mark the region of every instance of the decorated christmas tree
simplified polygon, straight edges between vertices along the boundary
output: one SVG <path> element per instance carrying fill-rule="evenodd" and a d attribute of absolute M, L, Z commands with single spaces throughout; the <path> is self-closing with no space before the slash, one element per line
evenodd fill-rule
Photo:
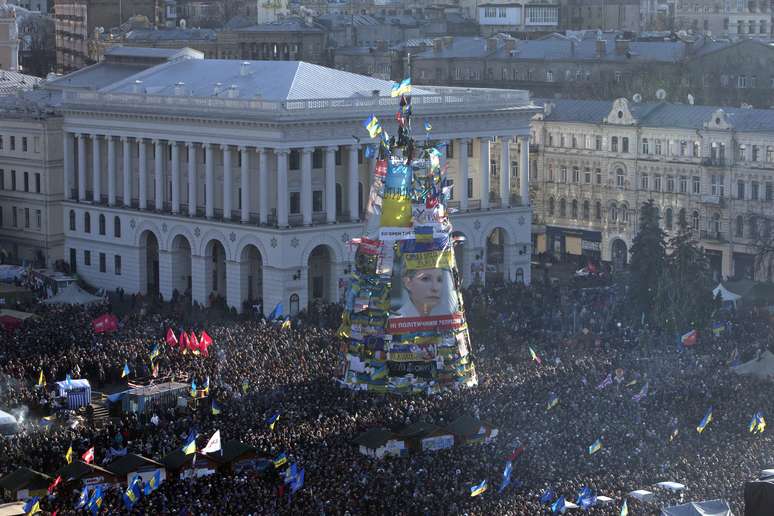
<path fill-rule="evenodd" d="M 340 329 L 340 382 L 350 388 L 380 392 L 417 393 L 477 384 L 476 372 L 470 356 L 470 345 L 461 292 L 461 279 L 455 261 L 454 240 L 446 203 L 452 186 L 447 186 L 445 167 L 440 166 L 445 143 L 431 144 L 431 123 L 426 118 L 423 123 L 424 140 L 418 143 L 412 136 L 411 81 L 407 79 L 394 85 L 392 95 L 399 98 L 396 135 L 390 136 L 374 114 L 367 118 L 362 124 L 374 142 L 365 149 L 367 157 L 378 157 L 368 202 L 366 225 L 363 236 L 351 242 L 355 247 L 355 269 L 348 283 L 343 320 Z"/>

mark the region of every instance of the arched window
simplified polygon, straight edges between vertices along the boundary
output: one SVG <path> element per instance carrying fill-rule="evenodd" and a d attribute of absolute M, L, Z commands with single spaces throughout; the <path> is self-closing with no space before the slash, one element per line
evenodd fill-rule
<path fill-rule="evenodd" d="M 614 203 L 610 205 L 609 210 L 609 222 L 612 223 L 617 223 L 618 219 L 618 210 L 617 205 Z"/>
<path fill-rule="evenodd" d="M 516 269 L 515 278 L 516 283 L 523 284 L 524 282 L 524 272 L 523 268 L 520 267 Z"/>
<path fill-rule="evenodd" d="M 98 220 L 99 231 L 99 235 L 105 235 L 106 233 L 106 220 L 104 214 L 100 214 Z"/>
<path fill-rule="evenodd" d="M 550 216 L 554 216 L 555 210 L 555 201 L 553 197 L 550 197 L 548 203 L 548 213 Z"/>
<path fill-rule="evenodd" d="M 686 212 L 685 208 L 681 208 L 679 212 L 678 219 L 679 224 L 683 224 L 687 225 Z"/>
<path fill-rule="evenodd" d="M 623 169 L 619 168 L 616 171 L 616 186 L 620 188 L 623 188 L 625 184 L 625 174 Z"/>
<path fill-rule="evenodd" d="M 566 201 L 564 198 L 560 199 L 559 216 L 562 217 L 566 217 L 567 213 L 566 212 Z"/>
<path fill-rule="evenodd" d="M 289 299 L 289 303 L 290 315 L 296 315 L 299 311 L 299 306 L 300 300 L 299 295 L 295 293 L 291 295 Z"/>
<path fill-rule="evenodd" d="M 700 225 L 699 215 L 698 211 L 694 211 L 692 215 L 692 225 L 691 229 L 695 231 L 699 231 L 699 223 Z"/>
<path fill-rule="evenodd" d="M 120 217 L 116 216 L 114 218 L 114 237 L 116 238 L 120 238 L 121 236 L 121 222 Z"/>
<path fill-rule="evenodd" d="M 69 227 L 71 231 L 75 231 L 76 229 L 76 215 L 74 211 L 75 210 L 70 210 L 69 213 Z"/>
<path fill-rule="evenodd" d="M 602 219 L 602 205 L 600 201 L 595 202 L 595 219 L 599 221 Z"/>
<path fill-rule="evenodd" d="M 629 222 L 629 210 L 627 205 L 623 204 L 620 208 L 620 212 L 621 220 L 623 223 L 628 224 Z"/>
<path fill-rule="evenodd" d="M 573 198 L 571 205 L 571 216 L 574 220 L 578 218 L 578 201 L 574 199 Z"/>
<path fill-rule="evenodd" d="M 667 208 L 666 213 L 665 220 L 666 218 L 666 229 L 671 230 L 673 229 L 673 211 L 671 208 Z"/>
<path fill-rule="evenodd" d="M 736 225 L 735 236 L 741 238 L 743 237 L 744 225 L 744 221 L 743 216 L 739 215 L 736 219 Z"/>
<path fill-rule="evenodd" d="M 86 233 L 90 233 L 91 229 L 90 213 L 89 212 L 85 212 L 84 217 L 84 230 Z"/>
<path fill-rule="evenodd" d="M 583 203 L 582 214 L 583 220 L 589 220 L 590 216 L 590 204 L 588 200 L 585 200 Z"/>

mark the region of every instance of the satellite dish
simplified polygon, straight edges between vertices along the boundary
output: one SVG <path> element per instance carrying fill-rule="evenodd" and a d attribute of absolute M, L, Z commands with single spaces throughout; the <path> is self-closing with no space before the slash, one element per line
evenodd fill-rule
<path fill-rule="evenodd" d="M 642 95 L 638 93 L 635 93 L 632 98 L 633 102 L 636 103 L 640 103 L 642 100 Z"/>
<path fill-rule="evenodd" d="M 187 23 L 185 19 L 181 19 L 179 23 L 180 28 L 185 28 L 187 27 Z"/>
<path fill-rule="evenodd" d="M 666 91 L 663 89 L 658 89 L 655 94 L 657 99 L 660 100 L 664 100 L 666 97 Z"/>
<path fill-rule="evenodd" d="M 689 106 L 690 105 L 694 105 L 695 98 L 694 97 L 692 94 L 688 94 L 687 98 Z"/>

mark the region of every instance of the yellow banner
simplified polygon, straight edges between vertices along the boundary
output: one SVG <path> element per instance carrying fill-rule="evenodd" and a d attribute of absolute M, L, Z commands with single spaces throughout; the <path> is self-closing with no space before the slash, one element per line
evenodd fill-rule
<path fill-rule="evenodd" d="M 430 251 L 418 253 L 407 253 L 403 255 L 404 265 L 407 270 L 428 269 L 452 269 L 454 266 L 454 255 L 450 248 L 438 251 Z"/>

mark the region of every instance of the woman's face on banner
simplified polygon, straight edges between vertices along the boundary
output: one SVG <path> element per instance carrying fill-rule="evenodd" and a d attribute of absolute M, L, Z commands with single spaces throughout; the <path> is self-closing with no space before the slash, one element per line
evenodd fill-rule
<path fill-rule="evenodd" d="M 404 288 L 408 291 L 410 299 L 419 312 L 424 316 L 429 315 L 433 309 L 440 303 L 443 290 L 444 280 L 444 269 L 418 269 L 409 273 L 404 277 L 403 282 Z"/>

